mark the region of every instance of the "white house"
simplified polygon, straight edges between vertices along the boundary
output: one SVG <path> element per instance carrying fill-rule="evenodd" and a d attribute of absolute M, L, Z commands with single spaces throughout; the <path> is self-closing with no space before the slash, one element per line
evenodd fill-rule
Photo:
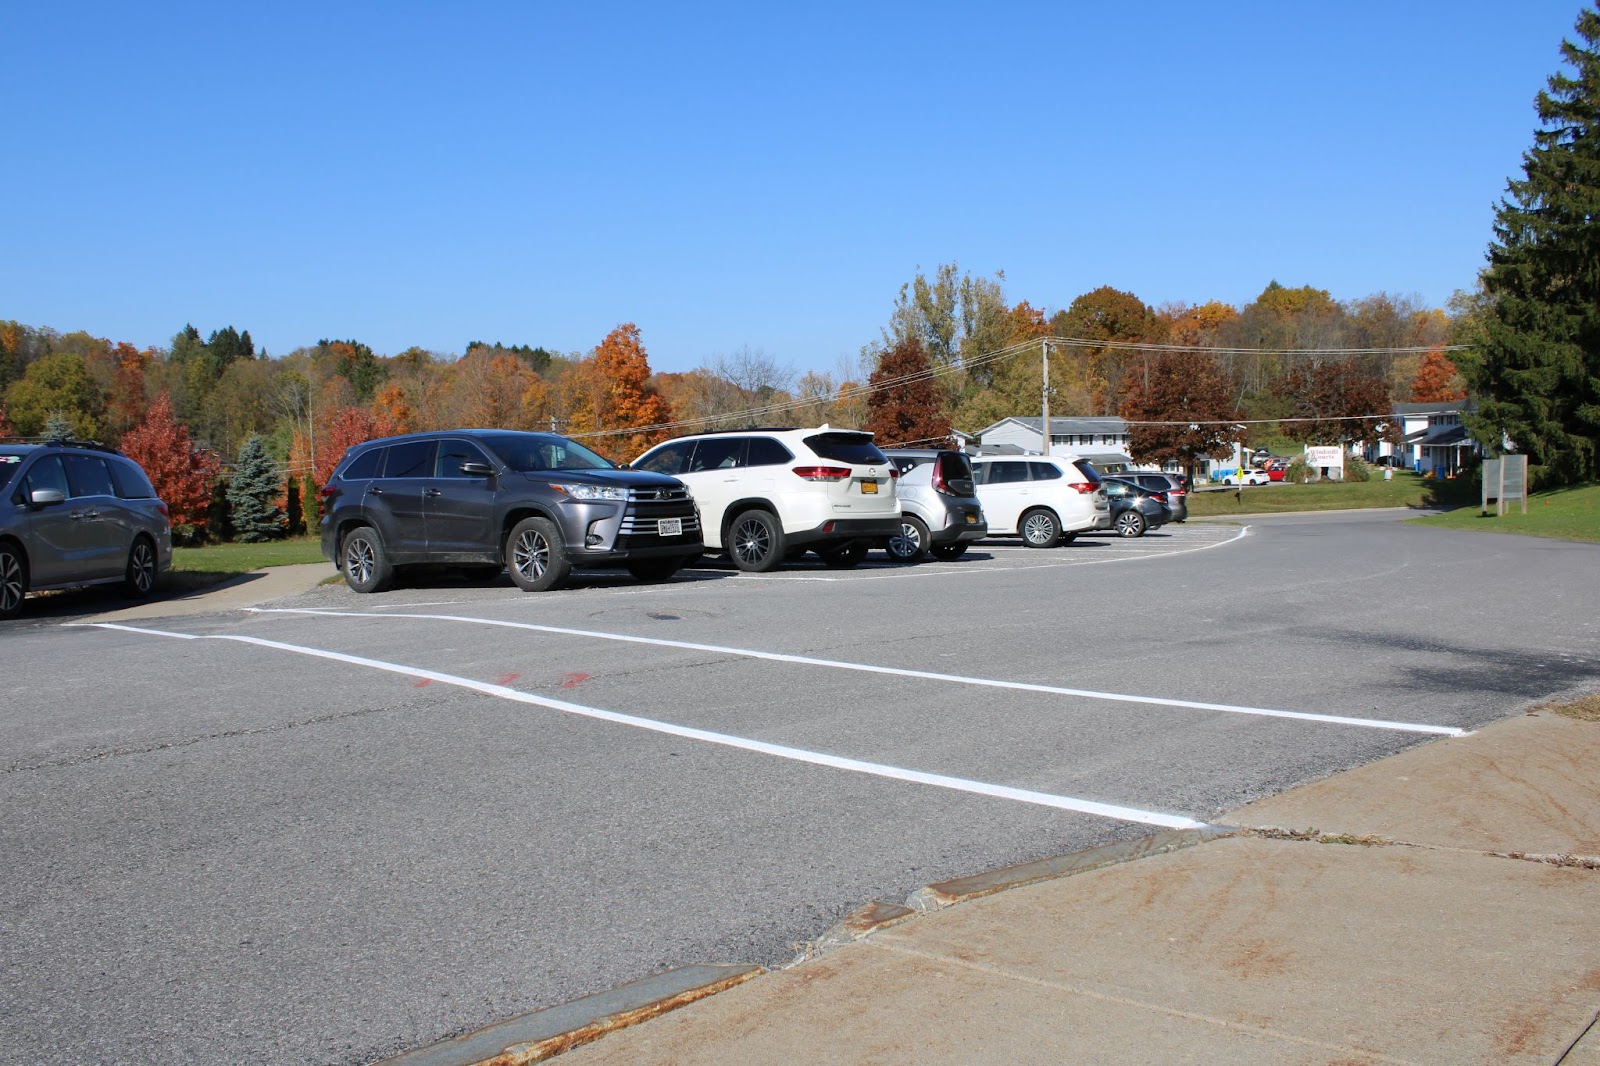
<path fill-rule="evenodd" d="M 1049 454 L 1075 456 L 1087 459 L 1099 470 L 1113 474 L 1136 466 L 1128 452 L 1128 430 L 1126 421 L 1118 416 L 1101 417 L 1051 417 Z M 1041 417 L 1008 417 L 980 431 L 977 451 L 981 454 L 1011 451 L 1044 455 L 1043 426 Z"/>
<path fill-rule="evenodd" d="M 1356 449 L 1371 463 L 1392 455 L 1394 465 L 1419 472 L 1452 475 L 1460 469 L 1466 454 L 1478 450 L 1462 423 L 1462 413 L 1471 410 L 1469 402 L 1464 401 L 1395 404 L 1392 415 L 1402 435 L 1402 444 L 1394 445 L 1386 441 L 1365 442 Z"/>

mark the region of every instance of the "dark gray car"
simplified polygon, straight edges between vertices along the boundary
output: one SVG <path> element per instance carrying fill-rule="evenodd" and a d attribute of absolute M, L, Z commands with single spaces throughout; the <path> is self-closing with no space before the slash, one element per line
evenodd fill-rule
<path fill-rule="evenodd" d="M 891 558 L 901 562 L 917 562 L 926 553 L 944 561 L 959 558 L 970 544 L 987 536 L 988 526 L 975 492 L 972 467 L 966 455 L 949 449 L 887 449 L 883 452 L 898 470 L 896 489 L 902 508 L 901 533 L 889 539 L 884 548 Z"/>
<path fill-rule="evenodd" d="M 129 597 L 145 598 L 155 590 L 161 574 L 171 567 L 172 543 L 168 510 L 138 463 L 103 445 L 65 440 L 0 441 L 0 619 L 18 615 L 28 592 L 91 585 L 118 585 Z"/>
<path fill-rule="evenodd" d="M 1171 511 L 1167 504 L 1168 497 L 1164 492 L 1152 491 L 1122 477 L 1103 477 L 1102 482 L 1110 504 L 1113 529 L 1122 537 L 1139 537 L 1149 530 L 1158 528 L 1171 519 Z"/>
<path fill-rule="evenodd" d="M 489 430 L 455 430 L 390 437 L 349 448 L 323 491 L 322 548 L 356 592 L 376 592 L 390 585 L 396 566 L 446 565 L 491 578 L 507 567 L 515 584 L 527 591 L 543 591 L 564 584 L 573 568 L 624 567 L 640 580 L 663 581 L 703 552 L 700 524 L 690 492 L 677 478 L 624 468 L 558 434 Z"/>
<path fill-rule="evenodd" d="M 1172 522 L 1184 522 L 1187 516 L 1186 501 L 1187 493 L 1177 475 L 1173 475 L 1160 472 L 1130 471 L 1115 476 L 1151 491 L 1165 493 Z"/>

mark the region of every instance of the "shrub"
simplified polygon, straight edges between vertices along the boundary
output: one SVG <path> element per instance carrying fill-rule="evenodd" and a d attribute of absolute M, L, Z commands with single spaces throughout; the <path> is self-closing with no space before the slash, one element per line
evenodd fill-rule
<path fill-rule="evenodd" d="M 1303 485 L 1313 478 L 1313 472 L 1303 456 L 1295 459 L 1289 464 L 1285 471 L 1284 481 Z"/>
<path fill-rule="evenodd" d="M 1372 476 L 1371 467 L 1361 458 L 1354 456 L 1347 456 L 1345 460 L 1343 480 L 1353 482 L 1369 482 Z"/>

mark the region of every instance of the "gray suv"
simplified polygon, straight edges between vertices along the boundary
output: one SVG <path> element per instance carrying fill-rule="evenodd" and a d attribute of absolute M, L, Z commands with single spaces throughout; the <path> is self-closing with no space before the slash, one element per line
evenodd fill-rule
<path fill-rule="evenodd" d="M 79 586 L 116 584 L 128 597 L 145 598 L 154 593 L 161 574 L 171 568 L 172 543 L 167 504 L 159 499 L 141 467 L 114 449 L 85 441 L 0 439 L 0 618 L 16 617 L 28 592 Z"/>
<path fill-rule="evenodd" d="M 901 562 L 918 562 L 926 553 L 944 561 L 959 558 L 971 543 L 987 536 L 988 526 L 975 492 L 972 467 L 966 455 L 950 449 L 885 449 L 884 453 L 898 470 L 897 490 L 902 510 L 900 533 L 887 539 L 884 549 L 891 558 Z"/>
<path fill-rule="evenodd" d="M 525 591 L 542 591 L 562 585 L 575 567 L 624 567 L 640 580 L 663 581 L 703 553 L 700 523 L 690 491 L 676 479 L 656 473 L 624 469 L 567 438 L 549 433 L 467 429 L 389 437 L 351 447 L 322 491 L 321 547 L 356 592 L 377 592 L 389 586 L 399 565 L 447 565 L 489 579 L 508 567 L 513 581 Z"/>

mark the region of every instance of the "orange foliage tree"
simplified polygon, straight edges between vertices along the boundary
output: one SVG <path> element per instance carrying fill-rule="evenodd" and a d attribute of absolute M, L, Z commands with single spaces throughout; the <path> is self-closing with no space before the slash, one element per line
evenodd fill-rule
<path fill-rule="evenodd" d="M 113 436 L 119 437 L 144 419 L 149 411 L 146 396 L 146 372 L 153 362 L 155 355 L 153 349 L 141 351 L 131 344 L 119 341 L 110 352 L 114 363 L 113 383 L 107 411 L 108 428 Z"/>
<path fill-rule="evenodd" d="M 1411 402 L 1430 403 L 1449 402 L 1463 399 L 1466 393 L 1457 369 L 1439 348 L 1429 350 L 1420 367 L 1411 387 Z"/>
<path fill-rule="evenodd" d="M 207 511 L 220 467 L 218 456 L 209 449 L 195 447 L 187 430 L 174 416 L 169 394 L 163 392 L 151 407 L 145 419 L 122 437 L 121 450 L 144 468 L 159 496 L 167 504 L 175 536 L 197 540 L 203 536 L 207 521 Z"/>
<path fill-rule="evenodd" d="M 633 323 L 624 323 L 613 330 L 596 349 L 580 399 L 581 407 L 574 417 L 574 427 L 587 423 L 586 427 L 607 435 L 587 442 L 591 447 L 621 461 L 630 459 L 664 436 L 662 432 L 614 432 L 621 430 L 637 430 L 671 421 L 671 407 L 651 384 L 647 354 L 640 340 L 640 330 Z"/>

